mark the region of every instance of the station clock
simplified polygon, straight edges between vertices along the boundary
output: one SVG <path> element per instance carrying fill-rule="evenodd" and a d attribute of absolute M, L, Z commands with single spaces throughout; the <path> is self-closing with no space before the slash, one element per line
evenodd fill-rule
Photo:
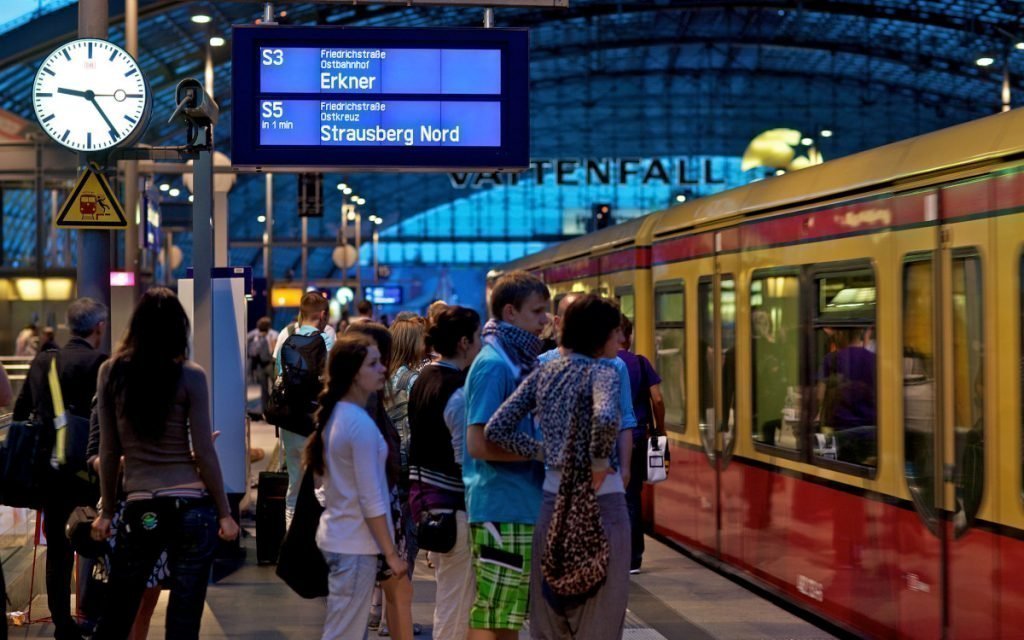
<path fill-rule="evenodd" d="M 47 56 L 37 71 L 33 84 L 32 98 L 35 114 L 44 131 L 57 143 L 71 150 L 82 152 L 97 152 L 134 142 L 145 130 L 151 110 L 152 99 L 148 84 L 137 61 L 119 46 L 105 40 L 85 38 L 63 44 Z"/>

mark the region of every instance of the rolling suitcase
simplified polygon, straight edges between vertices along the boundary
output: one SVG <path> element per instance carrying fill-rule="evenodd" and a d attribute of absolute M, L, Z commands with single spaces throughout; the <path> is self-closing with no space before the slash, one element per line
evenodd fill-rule
<path fill-rule="evenodd" d="M 272 564 L 277 562 L 280 547 L 285 531 L 285 500 L 288 483 L 288 474 L 284 472 L 274 472 L 264 471 L 259 474 L 257 494 L 256 525 L 257 559 L 258 564 Z"/>

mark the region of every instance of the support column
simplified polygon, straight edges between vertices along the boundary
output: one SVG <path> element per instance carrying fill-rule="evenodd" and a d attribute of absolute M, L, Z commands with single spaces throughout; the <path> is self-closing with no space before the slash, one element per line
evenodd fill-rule
<path fill-rule="evenodd" d="M 137 297 L 140 287 L 139 271 L 140 261 L 139 257 L 140 239 L 138 226 L 140 222 L 138 176 L 138 161 L 130 160 L 122 163 L 124 179 L 124 207 L 127 219 L 127 226 L 124 232 L 124 270 L 134 272 L 136 284 L 133 288 L 133 299 Z M 125 0 L 125 48 L 129 54 L 138 59 L 138 0 Z"/>
<path fill-rule="evenodd" d="M 272 254 L 273 234 L 273 175 L 268 173 L 265 177 L 265 228 L 263 244 L 263 251 L 264 273 L 266 279 L 268 316 L 273 317 L 273 298 L 270 293 L 273 285 L 273 258 Z"/>
<path fill-rule="evenodd" d="M 229 219 L 228 192 L 217 190 L 215 185 L 218 180 L 214 179 L 215 189 L 213 193 L 213 264 L 217 267 L 223 267 L 230 266 L 229 241 Z"/>
<path fill-rule="evenodd" d="M 193 251 L 193 338 L 192 357 L 207 373 L 209 381 L 214 379 L 212 334 L 213 326 L 213 303 L 211 274 L 214 256 L 212 218 L 213 210 L 213 168 L 212 149 L 201 150 L 193 165 Z"/>
<path fill-rule="evenodd" d="M 110 307 L 110 286 L 109 281 L 111 244 L 111 231 L 78 230 L 77 296 L 89 296 Z M 109 0 L 79 0 L 78 24 L 79 36 L 107 39 L 108 34 Z M 109 353 L 111 344 L 110 333 L 106 332 L 99 350 Z M 88 157 L 84 153 L 79 155 L 80 167 L 88 166 Z"/>

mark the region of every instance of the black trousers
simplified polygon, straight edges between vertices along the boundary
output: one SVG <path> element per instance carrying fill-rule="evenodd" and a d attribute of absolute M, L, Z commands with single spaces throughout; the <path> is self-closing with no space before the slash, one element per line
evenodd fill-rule
<path fill-rule="evenodd" d="M 74 554 L 65 533 L 66 524 L 78 501 L 74 492 L 55 488 L 49 494 L 43 508 L 44 530 L 47 542 L 46 569 L 46 582 L 48 606 L 55 629 L 55 639 L 80 637 L 77 625 L 71 613 L 70 603 L 71 591 L 71 580 L 74 563 Z"/>
<path fill-rule="evenodd" d="M 630 481 L 626 489 L 626 501 L 629 514 L 631 533 L 631 570 L 640 568 L 645 547 L 644 532 L 642 517 L 642 492 L 647 472 L 646 464 L 647 452 L 647 440 L 640 430 L 633 430 L 634 440 L 631 461 Z"/>

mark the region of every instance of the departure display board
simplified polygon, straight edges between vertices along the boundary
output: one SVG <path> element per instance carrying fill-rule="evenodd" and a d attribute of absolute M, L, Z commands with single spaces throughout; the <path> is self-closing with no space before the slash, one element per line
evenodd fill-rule
<path fill-rule="evenodd" d="M 468 170 L 521 170 L 529 164 L 528 45 L 525 29 L 419 29 L 257 26 L 240 26 L 234 28 L 233 53 L 232 160 L 236 166 L 436 171 Z"/>

